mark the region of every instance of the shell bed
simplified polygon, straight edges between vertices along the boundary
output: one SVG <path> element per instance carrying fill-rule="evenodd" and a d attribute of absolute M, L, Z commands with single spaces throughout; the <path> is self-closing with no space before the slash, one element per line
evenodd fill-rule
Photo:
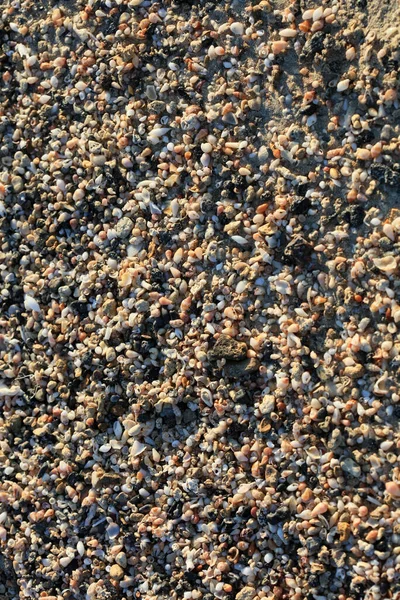
<path fill-rule="evenodd" d="M 328 0 L 319 5 L 301 0 L 159 0 L 3 0 L 0 6 L 0 600 L 397 600 L 400 596 L 400 106 L 399 102 L 400 8 L 396 0 Z"/>

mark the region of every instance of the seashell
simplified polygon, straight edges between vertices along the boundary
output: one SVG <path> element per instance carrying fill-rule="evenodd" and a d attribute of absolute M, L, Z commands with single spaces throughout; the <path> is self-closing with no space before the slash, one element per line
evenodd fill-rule
<path fill-rule="evenodd" d="M 170 128 L 166 127 L 161 127 L 163 128 L 155 128 L 148 133 L 149 137 L 154 137 L 159 138 L 163 136 L 170 131 Z"/>
<path fill-rule="evenodd" d="M 138 441 L 136 439 L 133 444 L 131 449 L 131 453 L 133 457 L 139 456 L 146 448 L 146 446 Z"/>
<path fill-rule="evenodd" d="M 19 394 L 22 392 L 21 388 L 16 386 L 8 387 L 4 386 L 0 386 L 0 397 L 5 396 L 14 396 Z"/>
<path fill-rule="evenodd" d="M 371 151 L 365 148 L 358 148 L 356 151 L 356 158 L 362 160 L 370 160 L 371 158 Z"/>
<path fill-rule="evenodd" d="M 385 484 L 386 492 L 392 496 L 398 498 L 400 497 L 400 485 L 394 481 L 390 481 Z"/>
<path fill-rule="evenodd" d="M 293 29 L 289 28 L 285 28 L 285 29 L 279 31 L 279 35 L 282 37 L 287 38 L 292 38 L 296 36 L 297 35 L 297 31 Z"/>
<path fill-rule="evenodd" d="M 239 294 L 243 293 L 247 286 L 247 282 L 244 280 L 240 280 L 236 286 L 235 290 L 237 294 Z"/>
<path fill-rule="evenodd" d="M 78 541 L 77 545 L 77 549 L 78 553 L 81 557 L 85 554 L 85 549 L 84 545 L 82 541 Z"/>
<path fill-rule="evenodd" d="M 183 250 L 182 248 L 178 248 L 174 254 L 173 258 L 173 262 L 176 264 L 180 264 L 181 260 L 182 262 L 183 254 Z"/>
<path fill-rule="evenodd" d="M 381 258 L 374 258 L 373 261 L 374 265 L 380 270 L 386 273 L 391 274 L 396 270 L 397 266 L 397 262 L 395 256 L 389 254 Z"/>
<path fill-rule="evenodd" d="M 244 27 L 242 23 L 236 22 L 235 22 L 231 24 L 230 27 L 231 32 L 235 35 L 243 35 L 244 31 Z"/>
<path fill-rule="evenodd" d="M 287 281 L 283 280 L 277 280 L 275 283 L 275 287 L 277 292 L 283 295 L 286 295 L 290 294 L 291 289 L 289 284 Z"/>
<path fill-rule="evenodd" d="M 41 309 L 38 303 L 32 296 L 26 295 L 25 294 L 24 305 L 26 310 L 31 310 L 40 313 Z"/>
<path fill-rule="evenodd" d="M 348 79 L 344 79 L 337 84 L 337 90 L 338 92 L 342 92 L 348 89 L 350 82 L 350 80 Z"/>
<path fill-rule="evenodd" d="M 265 433 L 269 431 L 271 428 L 271 424 L 269 419 L 263 418 L 260 423 L 259 428 L 259 429 L 261 433 Z"/>
<path fill-rule="evenodd" d="M 385 384 L 388 378 L 388 375 L 386 371 L 376 382 L 373 389 L 374 394 L 381 396 L 383 396 L 388 394 L 388 390 L 385 386 Z"/>
<path fill-rule="evenodd" d="M 325 502 L 320 502 L 312 509 L 311 516 L 313 518 L 324 513 L 328 511 L 328 504 Z"/>
<path fill-rule="evenodd" d="M 239 235 L 233 235 L 231 238 L 233 241 L 241 245 L 246 245 L 248 244 L 248 240 L 247 240 L 243 237 Z"/>
<path fill-rule="evenodd" d="M 313 17 L 312 15 L 313 21 L 316 21 L 320 19 L 323 15 L 324 10 L 323 7 L 319 7 L 313 11 Z"/>
<path fill-rule="evenodd" d="M 303 20 L 308 20 L 312 19 L 315 9 L 307 9 L 307 10 L 303 12 L 302 17 Z"/>
<path fill-rule="evenodd" d="M 385 223 L 383 226 L 383 231 L 387 237 L 393 241 L 395 240 L 395 237 L 392 225 L 389 223 Z"/>
<path fill-rule="evenodd" d="M 282 41 L 278 41 L 272 42 L 272 53 L 275 55 L 285 52 L 288 46 L 288 42 L 281 40 Z"/>

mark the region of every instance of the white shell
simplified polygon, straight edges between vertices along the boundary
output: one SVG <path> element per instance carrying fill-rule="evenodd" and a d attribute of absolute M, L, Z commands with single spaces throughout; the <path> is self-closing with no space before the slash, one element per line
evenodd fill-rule
<path fill-rule="evenodd" d="M 249 242 L 245 238 L 239 235 L 233 235 L 231 238 L 233 241 L 241 245 L 245 245 Z"/>
<path fill-rule="evenodd" d="M 392 255 L 387 255 L 382 258 L 377 258 L 373 259 L 373 262 L 376 267 L 380 270 L 386 273 L 392 273 L 395 271 L 397 267 L 397 263 L 396 258 Z"/>
<path fill-rule="evenodd" d="M 289 28 L 285 28 L 285 29 L 279 31 L 279 35 L 282 37 L 287 38 L 292 38 L 296 36 L 297 35 L 297 31 L 293 29 Z"/>
<path fill-rule="evenodd" d="M 135 440 L 132 446 L 131 451 L 132 456 L 134 456 L 135 457 L 139 455 L 145 450 L 146 446 L 138 441 L 136 440 Z"/>
<path fill-rule="evenodd" d="M 37 301 L 31 296 L 25 295 L 24 304 L 26 310 L 30 310 L 35 311 L 39 313 L 41 312 L 41 309 Z"/>
<path fill-rule="evenodd" d="M 238 22 L 235 22 L 230 25 L 230 29 L 233 34 L 238 35 L 243 35 L 244 31 L 244 25 Z"/>
<path fill-rule="evenodd" d="M 21 393 L 21 388 L 16 386 L 8 387 L 4 386 L 0 386 L 0 397 L 5 396 L 11 396 L 16 395 Z"/>
<path fill-rule="evenodd" d="M 154 137 L 161 137 L 167 133 L 170 129 L 171 128 L 165 127 L 161 127 L 163 128 L 156 128 L 149 132 L 149 136 Z"/>
<path fill-rule="evenodd" d="M 347 90 L 349 86 L 350 82 L 350 80 L 348 79 L 344 79 L 337 84 L 337 91 L 340 92 Z"/>

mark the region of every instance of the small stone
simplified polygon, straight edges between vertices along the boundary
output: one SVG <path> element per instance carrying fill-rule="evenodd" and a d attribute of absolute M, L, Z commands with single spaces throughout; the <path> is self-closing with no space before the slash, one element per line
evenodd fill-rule
<path fill-rule="evenodd" d="M 315 507 L 312 509 L 311 516 L 313 518 L 317 517 L 319 515 L 323 514 L 329 510 L 329 505 L 325 502 L 318 502 Z"/>
<path fill-rule="evenodd" d="M 358 148 L 356 152 L 356 157 L 357 159 L 366 161 L 371 159 L 371 151 L 365 148 Z"/>
<path fill-rule="evenodd" d="M 337 90 L 338 92 L 342 92 L 348 89 L 350 82 L 350 80 L 348 79 L 344 79 L 337 84 Z"/>
<path fill-rule="evenodd" d="M 12 415 L 9 420 L 9 428 L 12 433 L 17 434 L 21 431 L 23 422 L 22 417 L 19 415 Z"/>
<path fill-rule="evenodd" d="M 187 408 L 183 413 L 182 418 L 183 423 L 186 424 L 193 422 L 195 419 L 196 421 L 196 414 L 191 409 Z"/>
<path fill-rule="evenodd" d="M 124 576 L 124 570 L 119 564 L 115 564 L 111 566 L 110 571 L 110 576 L 112 579 L 119 580 L 123 578 Z"/>
<path fill-rule="evenodd" d="M 148 302 L 144 300 L 139 300 L 136 305 L 136 309 L 138 313 L 144 313 L 148 311 L 150 307 L 149 302 Z"/>
<path fill-rule="evenodd" d="M 217 341 L 213 349 L 209 351 L 207 355 L 210 361 L 215 361 L 224 358 L 227 360 L 239 361 L 245 359 L 247 352 L 247 347 L 244 342 L 240 342 L 234 339 L 227 335 L 221 335 Z"/>
<path fill-rule="evenodd" d="M 66 556 L 61 558 L 60 558 L 59 562 L 61 566 L 65 568 L 66 567 L 70 564 L 73 559 L 73 556 Z"/>
<path fill-rule="evenodd" d="M 276 468 L 275 468 L 271 465 L 266 465 L 265 469 L 265 473 L 264 477 L 269 486 L 274 487 L 276 486 L 279 480 L 279 474 Z"/>
<path fill-rule="evenodd" d="M 261 99 L 260 97 L 256 97 L 249 100 L 248 103 L 249 108 L 254 111 L 259 111 L 261 108 Z"/>
<path fill-rule="evenodd" d="M 107 362 L 111 362 L 114 361 L 117 355 L 114 348 L 110 347 L 106 349 L 106 358 Z"/>
<path fill-rule="evenodd" d="M 176 372 L 177 368 L 176 362 L 171 359 L 167 358 L 164 363 L 164 376 L 166 377 L 170 377 Z"/>
<path fill-rule="evenodd" d="M 294 29 L 290 28 L 286 28 L 279 31 L 279 35 L 285 38 L 292 38 L 296 36 L 297 35 L 297 31 Z"/>
<path fill-rule="evenodd" d="M 351 378 L 356 379 L 362 376 L 364 372 L 364 366 L 360 364 L 356 364 L 358 365 L 349 366 L 345 367 L 343 374 Z"/>
<path fill-rule="evenodd" d="M 237 125 L 238 121 L 237 118 L 234 113 L 230 112 L 229 112 L 223 116 L 222 119 L 223 122 L 230 125 Z"/>
<path fill-rule="evenodd" d="M 274 411 L 275 407 L 275 399 L 273 395 L 267 395 L 265 396 L 264 396 L 263 400 L 259 407 L 260 412 L 264 415 L 267 415 Z"/>
<path fill-rule="evenodd" d="M 116 225 L 115 230 L 118 236 L 122 239 L 129 237 L 134 225 L 133 221 L 128 217 L 124 217 L 120 219 Z"/>
<path fill-rule="evenodd" d="M 317 538 L 312 537 L 308 537 L 306 541 L 306 546 L 309 555 L 311 554 L 315 554 L 319 549 L 321 545 L 321 541 Z"/>
<path fill-rule="evenodd" d="M 40 96 L 39 101 L 40 104 L 46 104 L 51 101 L 51 96 L 44 94 Z"/>
<path fill-rule="evenodd" d="M 231 32 L 235 35 L 243 35 L 244 31 L 244 25 L 238 22 L 235 22 L 231 24 L 230 27 Z"/>
<path fill-rule="evenodd" d="M 16 193 L 21 193 L 24 188 L 24 182 L 22 178 L 18 176 L 14 176 L 11 181 L 13 188 Z"/>
<path fill-rule="evenodd" d="M 386 492 L 392 496 L 396 498 L 400 498 L 400 485 L 394 481 L 390 481 L 385 484 Z"/>
<path fill-rule="evenodd" d="M 125 553 L 123 552 L 119 552 L 116 557 L 115 560 L 118 565 L 122 568 L 126 568 L 127 564 L 127 558 Z"/>
<path fill-rule="evenodd" d="M 339 522 L 337 527 L 340 537 L 340 541 L 343 542 L 348 540 L 350 536 L 351 532 L 351 528 L 348 522 Z"/>
<path fill-rule="evenodd" d="M 152 101 L 156 100 L 157 98 L 157 93 L 155 88 L 154 85 L 148 85 L 146 88 L 146 96 Z"/>
<path fill-rule="evenodd" d="M 268 160 L 269 156 L 269 151 L 267 147 L 262 145 L 258 151 L 258 159 L 261 165 L 262 164 L 263 164 Z"/>
<path fill-rule="evenodd" d="M 286 50 L 288 46 L 288 42 L 284 40 L 278 40 L 280 41 L 276 41 L 272 42 L 272 53 L 275 55 L 282 53 Z"/>
<path fill-rule="evenodd" d="M 206 142 L 206 143 L 201 144 L 201 148 L 204 153 L 208 153 L 208 154 L 212 152 L 212 145 L 210 143 Z"/>
<path fill-rule="evenodd" d="M 60 286 L 58 289 L 58 291 L 60 298 L 65 299 L 69 298 L 71 296 L 72 292 L 71 288 L 68 286 Z"/>
<path fill-rule="evenodd" d="M 109 299 L 104 302 L 102 309 L 103 307 L 103 313 L 109 317 L 112 317 L 116 315 L 117 310 L 117 304 L 115 300 L 113 299 Z"/>
<path fill-rule="evenodd" d="M 26 295 L 25 297 L 24 304 L 26 310 L 29 310 L 37 312 L 41 312 L 40 306 L 39 305 L 37 301 L 31 296 Z"/>
<path fill-rule="evenodd" d="M 256 594 L 256 590 L 253 588 L 249 586 L 245 586 L 243 589 L 238 592 L 235 596 L 236 600 L 252 600 Z"/>
<path fill-rule="evenodd" d="M 249 358 L 242 361 L 229 361 L 225 364 L 224 369 L 226 376 L 234 379 L 238 379 L 247 375 L 253 373 L 257 371 L 259 367 L 259 362 L 253 358 Z"/>
<path fill-rule="evenodd" d="M 119 534 L 120 530 L 119 526 L 115 523 L 111 522 L 107 527 L 106 531 L 110 539 L 112 539 L 116 538 Z"/>
<path fill-rule="evenodd" d="M 345 458 L 341 463 L 341 467 L 344 472 L 355 478 L 359 479 L 361 475 L 361 468 L 354 460 L 350 458 Z"/>

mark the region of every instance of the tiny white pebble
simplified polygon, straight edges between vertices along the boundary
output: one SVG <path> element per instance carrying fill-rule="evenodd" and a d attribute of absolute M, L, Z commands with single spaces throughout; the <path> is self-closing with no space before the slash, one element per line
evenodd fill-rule
<path fill-rule="evenodd" d="M 83 199 L 84 195 L 85 195 L 83 190 L 79 188 L 74 192 L 73 196 L 73 200 L 76 201 L 78 201 L 82 199 Z"/>
<path fill-rule="evenodd" d="M 212 145 L 208 142 L 201 144 L 201 150 L 205 153 L 211 153 L 212 149 Z"/>
<path fill-rule="evenodd" d="M 243 35 L 244 31 L 244 25 L 238 22 L 235 22 L 230 25 L 230 29 L 233 34 L 238 35 Z"/>
<path fill-rule="evenodd" d="M 78 541 L 77 546 L 77 550 L 80 556 L 83 556 L 85 553 L 85 549 L 84 545 L 82 541 Z"/>
<path fill-rule="evenodd" d="M 338 92 L 342 92 L 348 89 L 350 82 L 350 80 L 348 79 L 344 79 L 337 84 L 337 90 Z"/>
<path fill-rule="evenodd" d="M 322 8 L 324 7 L 319 7 L 313 11 L 313 16 L 312 14 L 313 21 L 317 21 L 318 20 L 322 17 L 324 9 Z"/>
<path fill-rule="evenodd" d="M 26 295 L 24 301 L 24 305 L 26 310 L 31 310 L 40 313 L 41 311 L 40 307 L 38 303 L 32 296 Z"/>
<path fill-rule="evenodd" d="M 73 559 L 73 556 L 67 556 L 60 558 L 59 562 L 62 567 L 66 567 L 70 564 Z"/>
<path fill-rule="evenodd" d="M 107 526 L 106 532 L 109 538 L 112 539 L 113 539 L 119 535 L 120 529 L 118 525 L 112 522 Z"/>
<path fill-rule="evenodd" d="M 279 35 L 282 37 L 287 38 L 292 38 L 296 36 L 297 35 L 297 31 L 294 29 L 289 28 L 285 28 L 285 29 L 279 31 Z"/>

